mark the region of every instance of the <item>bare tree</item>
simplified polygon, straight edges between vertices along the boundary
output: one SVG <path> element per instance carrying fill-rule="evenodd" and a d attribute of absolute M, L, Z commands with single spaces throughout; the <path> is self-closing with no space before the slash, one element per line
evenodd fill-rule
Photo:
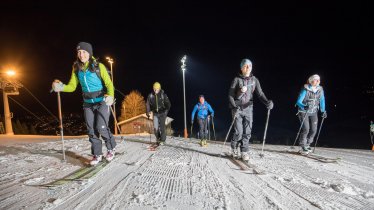
<path fill-rule="evenodd" d="M 134 90 L 129 93 L 129 94 L 125 96 L 125 98 L 122 102 L 121 111 L 121 115 L 119 118 L 120 121 L 128 119 L 144 113 L 146 112 L 146 107 L 144 98 L 139 91 L 135 90 Z"/>

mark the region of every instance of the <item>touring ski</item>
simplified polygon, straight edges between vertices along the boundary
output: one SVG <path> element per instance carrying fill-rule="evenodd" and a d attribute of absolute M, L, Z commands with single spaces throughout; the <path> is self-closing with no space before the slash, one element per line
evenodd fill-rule
<path fill-rule="evenodd" d="M 336 163 L 339 159 L 340 161 L 340 158 L 336 158 L 326 157 L 319 155 L 317 155 L 313 153 L 303 153 L 296 151 L 291 151 L 287 150 L 287 153 L 292 154 L 303 156 L 309 158 L 320 161 L 320 162 L 329 163 Z"/>
<path fill-rule="evenodd" d="M 83 167 L 60 179 L 58 179 L 49 183 L 40 185 L 40 186 L 45 187 L 57 187 L 68 183 L 74 181 L 80 181 L 89 179 L 93 177 L 107 165 L 114 160 L 119 156 L 123 155 L 125 153 L 116 153 L 116 155 L 113 160 L 112 159 L 109 163 L 107 160 L 103 160 L 94 166 L 88 166 L 88 165 Z"/>
<path fill-rule="evenodd" d="M 82 179 L 84 177 L 92 177 L 108 163 L 107 161 L 102 161 L 97 164 L 98 165 L 92 166 L 87 166 L 83 167 L 64 177 L 60 179 L 58 179 L 49 183 L 41 185 L 41 186 L 46 187 L 55 187 L 63 185 L 73 181 L 77 181 Z"/>
<path fill-rule="evenodd" d="M 265 174 L 265 171 L 261 169 L 259 169 L 255 164 L 248 162 L 250 161 L 245 161 L 241 159 L 237 158 L 235 158 L 230 154 L 226 153 L 225 155 L 236 165 L 242 170 L 246 171 L 251 169 L 255 174 L 261 174 L 259 175 Z"/>
<path fill-rule="evenodd" d="M 157 149 L 160 145 L 156 143 L 154 143 L 152 144 L 148 147 L 149 152 L 150 151 L 156 151 Z"/>

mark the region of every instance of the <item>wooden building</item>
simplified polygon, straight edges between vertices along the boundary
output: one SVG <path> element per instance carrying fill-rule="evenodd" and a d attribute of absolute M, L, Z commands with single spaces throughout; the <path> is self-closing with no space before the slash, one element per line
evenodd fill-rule
<path fill-rule="evenodd" d="M 129 119 L 119 122 L 117 123 L 120 127 L 122 134 L 127 134 L 146 133 L 154 133 L 153 124 L 153 115 L 151 114 L 149 120 L 147 117 L 145 113 L 140 115 L 139 115 Z M 167 117 L 165 122 L 167 135 L 172 135 L 173 131 L 171 125 L 171 121 L 172 123 L 173 119 L 169 117 Z"/>

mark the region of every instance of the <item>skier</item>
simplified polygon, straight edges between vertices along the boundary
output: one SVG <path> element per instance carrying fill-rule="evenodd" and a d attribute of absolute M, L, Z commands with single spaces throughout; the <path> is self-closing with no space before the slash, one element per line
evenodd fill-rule
<path fill-rule="evenodd" d="M 235 77 L 231 84 L 229 91 L 229 97 L 230 107 L 232 110 L 232 116 L 234 121 L 234 134 L 231 143 L 232 153 L 233 157 L 238 158 L 239 154 L 238 148 L 240 144 L 241 158 L 245 161 L 249 161 L 249 156 L 248 152 L 249 148 L 249 140 L 251 136 L 251 132 L 253 119 L 253 94 L 255 93 L 268 109 L 272 109 L 274 105 L 272 101 L 267 99 L 261 88 L 259 80 L 251 74 L 252 72 L 252 62 L 248 59 L 242 59 L 240 66 L 241 70 L 238 76 Z"/>
<path fill-rule="evenodd" d="M 320 85 L 320 76 L 316 74 L 311 76 L 310 76 L 307 82 L 303 87 L 298 97 L 296 104 L 298 108 L 298 112 L 297 115 L 300 121 L 302 127 L 299 139 L 299 144 L 301 148 L 300 152 L 307 154 L 312 150 L 310 146 L 314 139 L 315 135 L 317 131 L 318 119 L 317 113 L 320 108 L 322 118 L 327 118 L 327 113 L 325 109 L 325 98 L 323 89 Z"/>
<path fill-rule="evenodd" d="M 208 117 L 209 112 L 212 117 L 214 117 L 214 112 L 211 106 L 210 105 L 205 99 L 203 95 L 200 95 L 199 98 L 199 103 L 196 104 L 192 112 L 191 121 L 191 125 L 193 124 L 196 111 L 198 111 L 197 116 L 197 118 L 199 126 L 200 145 L 203 146 L 207 146 L 208 126 Z"/>
<path fill-rule="evenodd" d="M 74 92 L 79 82 L 81 86 L 83 94 L 83 108 L 84 116 L 88 132 L 89 140 L 91 143 L 91 152 L 93 157 L 89 165 L 95 165 L 102 161 L 102 142 L 99 137 L 101 136 L 104 139 L 107 150 L 106 156 L 105 157 L 107 161 L 111 161 L 114 157 L 116 144 L 115 140 L 108 126 L 108 123 L 110 115 L 110 107 L 114 102 L 114 87 L 106 68 L 103 64 L 98 62 L 93 56 L 92 44 L 85 42 L 79 42 L 76 48 L 77 52 L 77 59 L 74 63 L 70 81 L 66 85 L 56 79 L 52 84 L 52 89 L 56 92 Z"/>
<path fill-rule="evenodd" d="M 157 146 L 162 145 L 165 143 L 166 139 L 166 131 L 165 124 L 166 118 L 171 106 L 170 100 L 161 88 L 161 86 L 159 82 L 155 82 L 153 85 L 153 92 L 150 93 L 147 98 L 146 107 L 146 114 L 149 119 L 150 116 L 150 112 L 154 112 L 153 113 L 154 133 L 156 137 L 156 144 Z"/>

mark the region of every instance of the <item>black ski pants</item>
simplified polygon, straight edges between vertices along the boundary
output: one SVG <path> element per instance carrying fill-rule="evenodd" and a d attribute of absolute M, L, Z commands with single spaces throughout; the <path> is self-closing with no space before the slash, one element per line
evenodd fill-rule
<path fill-rule="evenodd" d="M 305 112 L 300 112 L 299 111 L 298 116 L 300 123 L 302 123 L 302 126 L 299 139 L 299 145 L 303 147 L 304 146 L 310 146 L 311 142 L 312 143 L 317 132 L 318 121 L 318 117 L 317 112 L 311 113 L 306 114 Z"/>
<path fill-rule="evenodd" d="M 208 124 L 208 120 L 207 118 L 203 119 L 201 118 L 197 118 L 200 130 L 199 131 L 199 136 L 201 140 L 204 139 L 208 139 L 208 128 L 207 130 Z"/>
<path fill-rule="evenodd" d="M 89 140 L 91 143 L 91 153 L 94 155 L 102 155 L 102 143 L 100 135 L 105 142 L 106 147 L 108 150 L 112 150 L 115 148 L 116 144 L 114 137 L 111 132 L 108 126 L 109 119 L 110 115 L 110 107 L 105 104 L 105 102 L 93 103 L 95 104 L 84 103 L 83 108 L 85 120 L 88 132 Z"/>
<path fill-rule="evenodd" d="M 167 115 L 167 113 L 165 112 L 162 113 L 156 113 L 155 112 L 153 121 L 154 125 L 154 133 L 157 140 L 158 141 L 166 142 L 166 128 L 165 123 Z"/>
<path fill-rule="evenodd" d="M 249 106 L 244 109 L 236 112 L 235 108 L 232 112 L 233 120 L 235 120 L 234 125 L 234 134 L 231 143 L 231 148 L 234 149 L 238 148 L 240 145 L 240 151 L 243 152 L 248 152 L 249 150 L 249 140 L 251 136 L 252 125 L 253 121 L 253 106 Z"/>

